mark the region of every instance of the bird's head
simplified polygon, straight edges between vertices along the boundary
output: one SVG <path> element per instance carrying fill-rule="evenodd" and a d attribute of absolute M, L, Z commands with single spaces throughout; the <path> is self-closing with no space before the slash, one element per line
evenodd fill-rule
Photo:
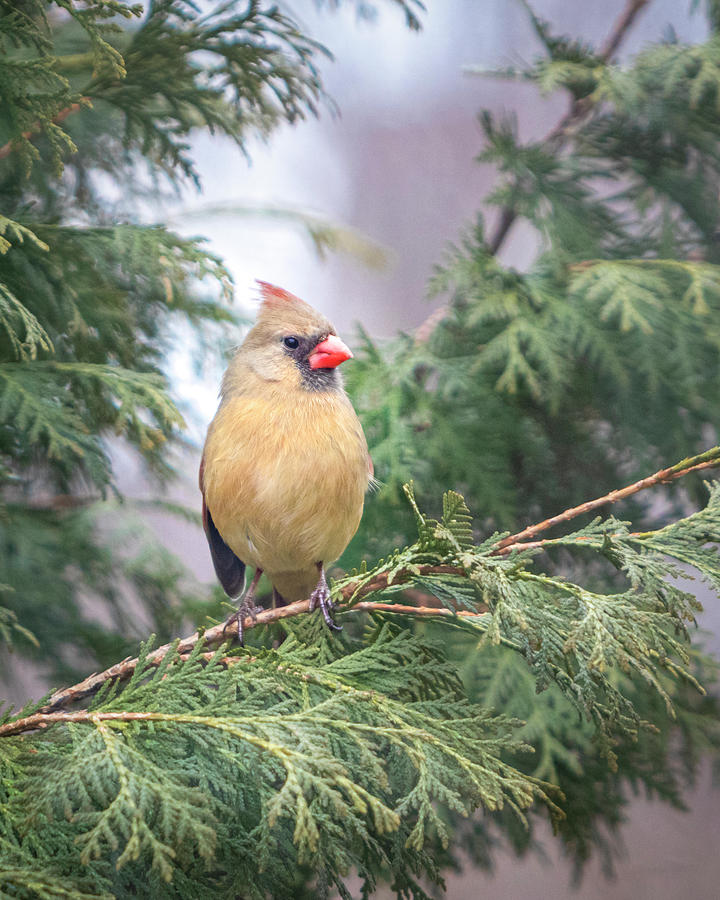
<path fill-rule="evenodd" d="M 342 384 L 336 367 L 354 355 L 337 335 L 333 326 L 325 317 L 299 298 L 282 289 L 264 282 L 259 282 L 262 302 L 256 323 L 247 336 L 238 353 L 238 357 L 252 368 L 255 374 L 268 381 L 277 381 L 312 391 L 332 390 Z"/>

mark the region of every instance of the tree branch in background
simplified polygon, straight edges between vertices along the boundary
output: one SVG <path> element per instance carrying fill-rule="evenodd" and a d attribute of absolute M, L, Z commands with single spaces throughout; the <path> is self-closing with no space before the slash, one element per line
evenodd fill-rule
<path fill-rule="evenodd" d="M 628 0 L 625 8 L 617 20 L 601 49 L 598 58 L 603 63 L 608 63 L 619 48 L 641 10 L 650 4 L 651 0 Z M 542 143 L 557 152 L 562 148 L 572 129 L 591 112 L 594 102 L 588 97 L 574 100 L 568 112 L 546 137 Z M 512 226 L 517 218 L 517 212 L 513 206 L 501 208 L 500 217 L 493 236 L 488 242 L 490 252 L 495 255 L 499 252 Z"/>
<path fill-rule="evenodd" d="M 601 60 L 608 61 L 615 53 L 618 49 L 628 31 L 633 24 L 637 16 L 645 7 L 649 5 L 650 0 L 628 0 L 624 10 L 616 22 L 614 27 L 605 42 L 601 50 L 600 55 Z"/>
<path fill-rule="evenodd" d="M 379 572 L 370 580 L 363 583 L 360 579 L 343 584 L 336 595 L 336 601 L 350 605 L 341 611 L 381 612 L 433 617 L 454 617 L 479 618 L 483 612 L 473 613 L 423 605 L 403 605 L 362 599 L 373 594 L 418 578 L 446 575 L 464 577 L 468 574 L 460 565 L 418 565 L 409 570 Z M 537 547 L 542 542 L 522 543 L 525 539 L 551 527 L 664 482 L 669 482 L 693 472 L 720 466 L 720 446 L 686 459 L 627 486 L 563 512 L 503 539 L 491 550 L 490 555 L 500 556 Z M 124 680 L 130 677 L 138 664 L 138 658 L 128 658 L 101 672 L 92 674 L 77 684 L 54 693 L 38 713 L 44 715 L 55 712 L 93 695 L 109 680 Z M 150 664 L 158 664 L 173 648 L 180 656 L 190 653 L 200 640 L 208 647 L 220 645 L 236 634 L 236 625 L 227 631 L 222 623 L 193 634 L 179 641 L 166 644 L 151 652 L 145 660 Z M 304 599 L 279 608 L 262 610 L 255 618 L 246 617 L 243 627 L 245 632 L 257 626 L 269 624 L 309 612 L 309 601 Z"/>
<path fill-rule="evenodd" d="M 546 136 L 540 145 L 555 152 L 560 151 L 573 130 L 593 110 L 594 102 L 588 97 L 573 100 L 568 112 Z M 603 63 L 608 63 L 618 50 L 640 12 L 649 4 L 652 0 L 628 0 L 626 6 L 616 22 L 601 48 L 597 58 Z M 518 216 L 516 208 L 512 206 L 503 206 L 500 211 L 498 220 L 493 234 L 486 243 L 491 254 L 496 255 L 502 247 Z M 415 331 L 416 342 L 423 343 L 427 341 L 448 310 L 448 305 L 442 305 L 421 323 Z"/>
<path fill-rule="evenodd" d="M 79 101 L 71 104 L 67 107 L 61 110 L 51 121 L 55 124 L 60 124 L 72 114 L 83 108 L 87 108 L 91 105 L 91 101 L 89 97 L 84 97 Z M 7 158 L 19 145 L 17 138 L 13 138 L 4 145 L 0 147 L 0 160 Z M 28 140 L 42 129 L 42 125 L 39 121 L 36 125 L 22 133 L 22 139 Z"/>

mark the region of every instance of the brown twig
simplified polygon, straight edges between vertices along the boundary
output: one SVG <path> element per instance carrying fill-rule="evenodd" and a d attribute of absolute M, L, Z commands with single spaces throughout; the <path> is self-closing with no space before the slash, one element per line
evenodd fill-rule
<path fill-rule="evenodd" d="M 61 709 L 95 694 L 109 680 L 125 680 L 131 676 L 138 663 L 138 659 L 129 657 L 99 673 L 93 673 L 82 681 L 68 688 L 55 692 L 41 709 L 41 713 L 48 713 Z M 237 626 L 233 625 L 226 630 L 223 624 L 218 624 L 201 633 L 197 632 L 181 640 L 177 645 L 177 651 L 180 655 L 189 654 L 200 640 L 208 647 L 216 646 L 232 638 L 237 632 Z M 247 617 L 243 625 L 244 632 L 260 625 L 265 625 L 309 611 L 309 600 L 295 602 L 282 607 L 264 610 L 257 614 L 256 618 Z M 354 600 L 350 610 L 359 606 L 355 601 L 388 588 L 388 575 L 382 572 L 371 581 L 361 585 L 355 581 L 343 586 L 340 603 Z M 444 565 L 433 566 L 427 565 L 420 567 L 418 574 L 426 576 L 444 574 L 464 575 L 464 571 L 460 567 Z M 146 661 L 151 664 L 158 664 L 173 647 L 175 643 L 168 643 L 151 651 Z M 392 583 L 399 583 L 404 580 L 401 572 Z"/>
<path fill-rule="evenodd" d="M 579 505 L 506 537 L 497 544 L 492 553 L 499 555 L 512 549 L 517 549 L 518 544 L 558 524 L 562 523 L 611 503 L 616 502 L 657 484 L 674 480 L 695 471 L 720 466 L 720 447 L 716 447 L 703 454 L 684 461 L 674 466 L 660 470 L 654 474 L 633 483 L 621 489 L 612 491 L 605 495 Z M 528 545 L 524 544 L 522 549 L 530 549 Z M 711 458 L 702 458 L 712 454 Z"/>
<path fill-rule="evenodd" d="M 148 712 L 108 712 L 104 713 L 82 710 L 73 712 L 36 713 L 0 726 L 0 737 L 16 735 L 28 731 L 42 729 L 54 724 L 109 721 L 137 721 L 142 720 L 149 721 L 168 718 L 167 714 Z"/>
<path fill-rule="evenodd" d="M 558 152 L 576 127 L 587 117 L 594 107 L 594 102 L 588 97 L 573 100 L 568 111 L 545 137 L 542 142 L 549 149 Z M 639 13 L 649 4 L 652 0 L 627 0 L 626 5 L 599 51 L 598 58 L 602 63 L 608 63 L 618 50 Z M 495 255 L 499 252 L 518 217 L 517 209 L 513 206 L 503 206 L 500 211 L 493 235 L 486 241 L 490 254 Z M 415 329 L 416 342 L 423 343 L 427 341 L 448 310 L 448 305 L 443 305 L 437 309 Z"/>
<path fill-rule="evenodd" d="M 369 612 L 388 612 L 398 614 L 404 614 L 416 616 L 439 617 L 448 617 L 453 618 L 460 617 L 469 619 L 480 618 L 488 612 L 486 607 L 484 611 L 472 612 L 465 610 L 452 610 L 444 607 L 428 606 L 417 606 L 367 601 L 362 601 L 351 608 L 355 610 Z"/>
<path fill-rule="evenodd" d="M 626 6 L 616 22 L 601 48 L 597 58 L 603 63 L 608 63 L 615 54 L 641 10 L 649 4 L 652 0 L 627 0 Z M 594 102 L 588 98 L 581 98 L 573 101 L 568 112 L 545 138 L 544 142 L 555 151 L 559 150 L 576 125 L 588 115 L 594 106 Z M 493 236 L 488 243 L 490 251 L 494 256 L 499 251 L 507 235 L 517 218 L 517 210 L 513 207 L 503 207 Z"/>
<path fill-rule="evenodd" d="M 102 713 L 85 710 L 66 712 L 59 710 L 56 702 L 54 709 L 49 703 L 37 713 L 0 725 L 0 737 L 14 736 L 24 732 L 43 729 L 55 724 L 60 724 L 105 721 L 148 721 L 172 718 L 166 714 L 160 713 L 123 711 Z M 483 612 L 458 611 L 430 606 L 414 606 L 368 601 L 360 601 L 352 607 L 352 611 L 375 612 L 384 612 L 432 617 L 460 617 L 465 619 L 482 618 Z M 224 666 L 256 662 L 259 657 L 243 656 L 225 656 L 220 659 L 220 664 Z M 122 674 L 116 674 L 111 677 L 120 678 L 129 677 L 137 663 L 137 659 L 127 659 L 112 669 L 123 668 Z M 159 648 L 149 657 L 147 663 L 158 666 L 172 645 Z M 215 655 L 212 651 L 200 654 L 208 663 Z M 253 626 L 252 619 L 247 619 L 245 629 Z M 180 658 L 186 661 L 189 653 L 179 653 Z M 268 610 L 267 613 L 281 612 L 281 610 Z M 101 676 L 107 676 L 111 670 L 106 670 Z M 273 618 L 283 618 L 279 615 Z"/>
<path fill-rule="evenodd" d="M 625 36 L 634 22 L 639 13 L 650 3 L 650 0 L 627 0 L 626 6 L 618 19 L 617 19 L 613 28 L 602 47 L 600 53 L 600 59 L 604 62 L 609 61 L 614 55 L 619 48 Z"/>
<path fill-rule="evenodd" d="M 80 101 L 71 104 L 59 112 L 51 121 L 55 124 L 59 124 L 64 121 L 67 117 L 90 104 L 90 98 L 84 96 Z M 14 138 L 9 141 L 0 148 L 0 160 L 9 156 L 19 145 L 18 139 Z M 31 128 L 22 133 L 22 138 L 28 140 L 42 129 L 42 123 L 36 122 Z"/>

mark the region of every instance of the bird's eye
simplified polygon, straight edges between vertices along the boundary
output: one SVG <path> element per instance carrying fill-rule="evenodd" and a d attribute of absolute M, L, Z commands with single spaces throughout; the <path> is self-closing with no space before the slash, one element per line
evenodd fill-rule
<path fill-rule="evenodd" d="M 293 336 L 288 336 L 283 339 L 283 342 L 286 347 L 290 349 L 295 349 L 299 346 L 299 342 L 297 338 Z"/>

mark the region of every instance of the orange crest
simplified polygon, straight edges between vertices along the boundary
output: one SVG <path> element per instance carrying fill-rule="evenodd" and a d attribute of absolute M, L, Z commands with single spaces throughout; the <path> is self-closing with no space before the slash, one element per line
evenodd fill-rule
<path fill-rule="evenodd" d="M 283 331 L 288 334 L 334 334 L 334 329 L 327 319 L 298 297 L 287 291 L 274 285 L 258 280 L 261 297 L 261 303 L 255 328 L 266 334 L 273 334 Z"/>
<path fill-rule="evenodd" d="M 299 298 L 287 291 L 281 288 L 264 281 L 256 280 L 260 288 L 261 297 L 263 304 L 267 304 L 271 306 L 290 301 L 297 302 Z"/>

